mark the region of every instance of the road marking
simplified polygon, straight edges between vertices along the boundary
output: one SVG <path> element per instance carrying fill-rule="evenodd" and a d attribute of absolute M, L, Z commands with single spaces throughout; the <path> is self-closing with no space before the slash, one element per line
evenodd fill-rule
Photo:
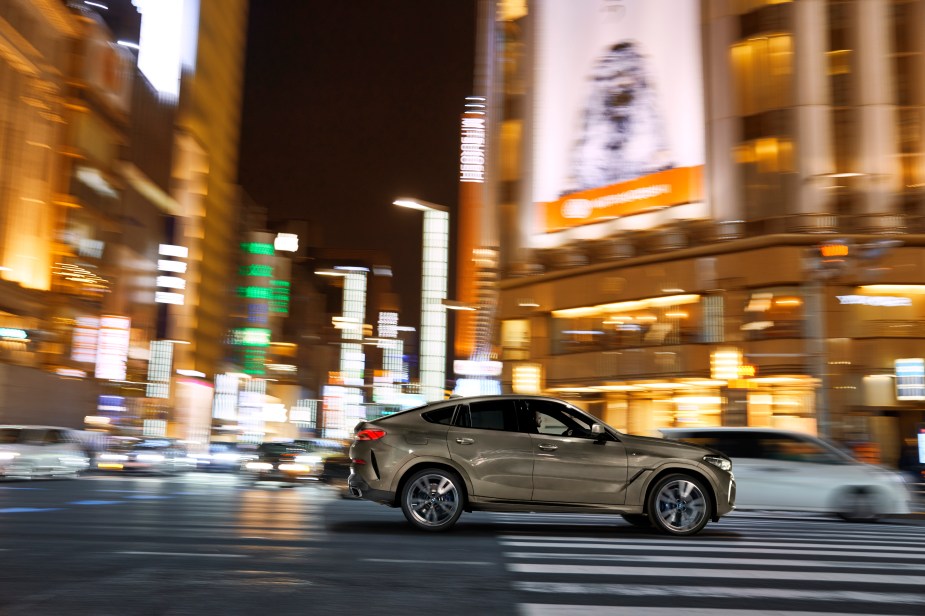
<path fill-rule="evenodd" d="M 740 541 L 736 540 L 714 541 L 705 541 L 689 539 L 673 543 L 659 539 L 650 540 L 612 539 L 569 537 L 543 538 L 544 543 L 539 544 L 551 547 L 585 547 L 597 549 L 610 549 L 616 547 L 634 547 L 645 546 L 668 547 L 672 549 L 694 549 L 700 551 L 705 548 L 760 547 L 811 548 L 819 548 L 836 549 L 851 553 L 858 550 L 871 551 L 890 550 L 900 552 L 908 552 L 921 553 L 921 547 L 908 545 L 908 539 L 904 542 L 877 542 L 865 540 L 865 545 L 847 544 L 843 540 L 841 544 L 833 543 L 806 543 L 799 541 Z M 501 538 L 503 544 L 516 544 L 531 543 L 522 541 L 523 537 L 511 538 Z"/>
<path fill-rule="evenodd" d="M 668 552 L 694 552 L 698 554 L 708 552 L 693 544 L 688 546 L 680 545 L 631 545 L 625 546 L 613 545 L 575 544 L 563 543 L 553 544 L 537 542 L 502 542 L 505 547 L 540 547 L 544 548 L 559 547 L 565 547 L 604 550 L 615 550 L 626 553 L 636 551 L 653 552 L 657 551 Z M 787 555 L 838 556 L 852 555 L 852 551 L 826 550 L 818 550 L 808 551 L 800 549 L 772 548 L 725 547 L 718 551 L 725 553 L 773 554 Z M 923 557 L 921 553 L 902 554 L 888 551 L 882 552 L 867 552 L 863 554 L 867 558 L 886 558 L 912 560 L 921 560 Z"/>
<path fill-rule="evenodd" d="M 72 501 L 66 504 L 86 506 L 103 505 L 120 504 L 126 501 L 118 501 L 96 500 L 84 500 L 82 501 Z"/>
<path fill-rule="evenodd" d="M 679 568 L 666 567 L 642 568 L 623 566 L 585 565 L 559 565 L 515 563 L 508 566 L 510 571 L 517 573 L 598 575 L 613 575 L 647 577 L 657 576 L 662 577 L 671 576 L 689 578 L 714 578 L 734 575 L 735 579 L 788 580 L 806 580 L 806 573 L 765 569 L 757 570 L 736 569 L 732 574 L 728 568 L 711 569 L 707 568 Z M 925 586 L 925 576 L 858 574 L 826 572 L 813 572 L 812 581 L 817 582 L 831 582 Z"/>
<path fill-rule="evenodd" d="M 522 604 L 519 612 L 524 616 L 677 616 L 679 612 L 678 607 L 629 607 L 607 606 Z M 762 610 L 753 610 L 702 608 L 683 608 L 684 616 L 770 616 L 821 616 L 818 612 L 776 610 L 772 611 Z M 833 613 L 827 612 L 824 616 L 858 616 L 858 613 Z M 864 616 L 884 616 L 871 613 Z"/>
<path fill-rule="evenodd" d="M 925 571 L 925 565 L 916 565 L 905 563 L 891 562 L 862 563 L 838 561 L 815 561 L 780 559 L 721 558 L 713 557 L 697 557 L 697 564 L 718 564 L 764 566 L 782 566 L 794 568 L 806 568 L 825 567 L 839 569 L 889 569 L 893 567 L 902 567 L 904 571 Z M 560 553 L 518 552 L 507 552 L 503 555 L 509 558 L 551 560 L 578 560 L 639 563 L 678 563 L 677 556 L 618 555 L 608 554 Z"/>
<path fill-rule="evenodd" d="M 46 490 L 47 488 L 30 487 L 20 486 L 0 486 L 0 490 Z"/>
<path fill-rule="evenodd" d="M 159 495 L 145 494 L 138 494 L 134 495 L 130 495 L 125 497 L 129 499 L 140 500 L 157 500 L 168 499 L 172 496 Z"/>
<path fill-rule="evenodd" d="M 431 564 L 454 565 L 473 565 L 477 566 L 486 565 L 492 565 L 496 563 L 484 561 L 462 561 L 440 560 L 396 559 L 373 558 L 365 558 L 359 560 L 366 562 L 396 563 L 413 564 Z"/>
<path fill-rule="evenodd" d="M 216 553 L 203 553 L 181 552 L 169 552 L 147 551 L 116 551 L 117 554 L 136 555 L 169 556 L 192 556 L 203 557 L 226 558 L 246 558 L 246 555 L 238 554 Z"/>
<path fill-rule="evenodd" d="M 39 512 L 60 510 L 62 508 L 43 508 L 21 507 L 14 507 L 8 508 L 0 509 L 0 514 L 5 513 L 26 513 Z"/>

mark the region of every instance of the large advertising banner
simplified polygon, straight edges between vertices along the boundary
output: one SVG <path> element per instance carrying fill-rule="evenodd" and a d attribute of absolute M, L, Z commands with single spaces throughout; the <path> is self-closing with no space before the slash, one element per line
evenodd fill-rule
<path fill-rule="evenodd" d="M 703 200 L 704 122 L 699 0 L 543 0 L 536 5 L 537 32 L 533 148 L 533 202 L 543 209 L 544 231 L 548 232 L 666 207 Z"/>

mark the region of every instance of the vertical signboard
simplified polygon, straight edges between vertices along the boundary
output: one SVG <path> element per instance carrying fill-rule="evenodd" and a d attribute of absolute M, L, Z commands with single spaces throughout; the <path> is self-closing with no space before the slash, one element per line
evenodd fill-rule
<path fill-rule="evenodd" d="M 130 320 L 127 316 L 100 316 L 95 376 L 100 379 L 115 380 L 126 380 L 126 367 L 130 338 Z"/>
<path fill-rule="evenodd" d="M 698 202 L 703 200 L 702 180 L 705 157 L 699 0 L 544 0 L 536 4 L 537 38 L 533 119 L 532 200 L 540 210 L 541 230 L 548 232 L 665 207 Z"/>

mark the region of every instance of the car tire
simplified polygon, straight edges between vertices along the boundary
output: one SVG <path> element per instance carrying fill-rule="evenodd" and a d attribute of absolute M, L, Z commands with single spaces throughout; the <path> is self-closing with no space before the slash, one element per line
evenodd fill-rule
<path fill-rule="evenodd" d="M 659 479 L 649 491 L 647 507 L 649 519 L 652 525 L 663 533 L 678 536 L 686 536 L 695 534 L 701 531 L 711 518 L 712 504 L 710 494 L 700 480 L 685 474 L 670 474 Z"/>
<path fill-rule="evenodd" d="M 872 488 L 857 486 L 843 492 L 839 499 L 836 514 L 845 521 L 868 523 L 877 521 L 880 517 L 877 505 L 876 491 Z"/>
<path fill-rule="evenodd" d="M 438 532 L 447 530 L 455 525 L 463 511 L 464 505 L 464 491 L 462 479 L 454 472 L 439 468 L 429 468 L 414 473 L 403 485 L 400 497 L 401 508 L 407 520 L 416 527 L 422 530 Z"/>
<path fill-rule="evenodd" d="M 621 517 L 627 522 L 633 526 L 641 528 L 651 528 L 652 523 L 648 515 L 644 514 L 621 514 Z"/>

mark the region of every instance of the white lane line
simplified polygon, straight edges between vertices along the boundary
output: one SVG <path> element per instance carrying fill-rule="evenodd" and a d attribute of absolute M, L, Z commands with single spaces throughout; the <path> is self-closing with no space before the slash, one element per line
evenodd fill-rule
<path fill-rule="evenodd" d="M 849 544 L 850 539 L 837 542 L 822 543 L 793 541 L 744 541 L 730 540 L 716 541 L 710 540 L 704 541 L 693 539 L 678 541 L 652 539 L 646 540 L 570 537 L 546 537 L 541 539 L 549 546 L 605 545 L 611 547 L 661 545 L 670 546 L 679 550 L 691 549 L 739 547 L 772 547 L 840 549 L 853 552 L 859 550 L 873 551 L 882 550 L 890 550 L 898 552 L 922 552 L 921 546 L 909 546 L 907 541 L 902 544 L 898 542 L 875 542 L 865 541 L 865 545 Z M 515 537 L 501 536 L 500 541 L 522 541 L 523 537 Z"/>
<path fill-rule="evenodd" d="M 680 610 L 676 607 L 660 607 L 654 608 L 638 607 L 568 605 L 523 604 L 519 606 L 519 611 L 522 616 L 677 616 Z M 773 610 L 775 611 L 702 608 L 683 608 L 684 616 L 822 616 L 819 612 Z M 828 612 L 823 616 L 859 616 L 855 613 L 840 613 Z M 869 613 L 864 616 L 884 616 L 873 613 Z"/>
<path fill-rule="evenodd" d="M 173 552 L 147 551 L 133 551 L 128 550 L 124 551 L 115 551 L 116 554 L 137 555 L 162 556 L 181 556 L 185 557 L 189 556 L 221 558 L 246 558 L 246 555 L 238 554 L 216 553 Z"/>
<path fill-rule="evenodd" d="M 557 565 L 526 563 L 514 563 L 508 565 L 508 570 L 517 573 L 574 575 L 600 575 L 650 577 L 656 576 L 661 577 L 704 578 L 712 579 L 732 577 L 737 580 L 748 579 L 797 581 L 807 581 L 807 573 L 800 571 L 786 571 L 762 569 L 758 570 L 747 570 L 739 569 L 732 571 L 727 568 L 699 568 L 693 569 L 673 567 L 664 567 L 642 568 L 627 566 L 585 565 Z M 843 573 L 819 571 L 812 573 L 812 582 L 831 582 L 898 585 L 925 586 L 925 576 L 908 575 L 888 575 Z"/>
<path fill-rule="evenodd" d="M 452 565 L 470 565 L 479 566 L 496 564 L 488 561 L 464 561 L 442 560 L 398 559 L 373 558 L 364 558 L 360 561 L 369 562 L 392 563 L 415 564 L 429 564 Z"/>
<path fill-rule="evenodd" d="M 697 564 L 717 564 L 763 566 L 777 566 L 795 568 L 824 568 L 847 569 L 886 570 L 901 566 L 903 571 L 925 571 L 925 564 L 913 564 L 885 561 L 869 563 L 811 560 L 730 558 L 698 557 Z M 506 558 L 549 560 L 577 560 L 640 563 L 678 563 L 677 556 L 626 555 L 571 553 L 509 552 L 503 554 Z"/>

